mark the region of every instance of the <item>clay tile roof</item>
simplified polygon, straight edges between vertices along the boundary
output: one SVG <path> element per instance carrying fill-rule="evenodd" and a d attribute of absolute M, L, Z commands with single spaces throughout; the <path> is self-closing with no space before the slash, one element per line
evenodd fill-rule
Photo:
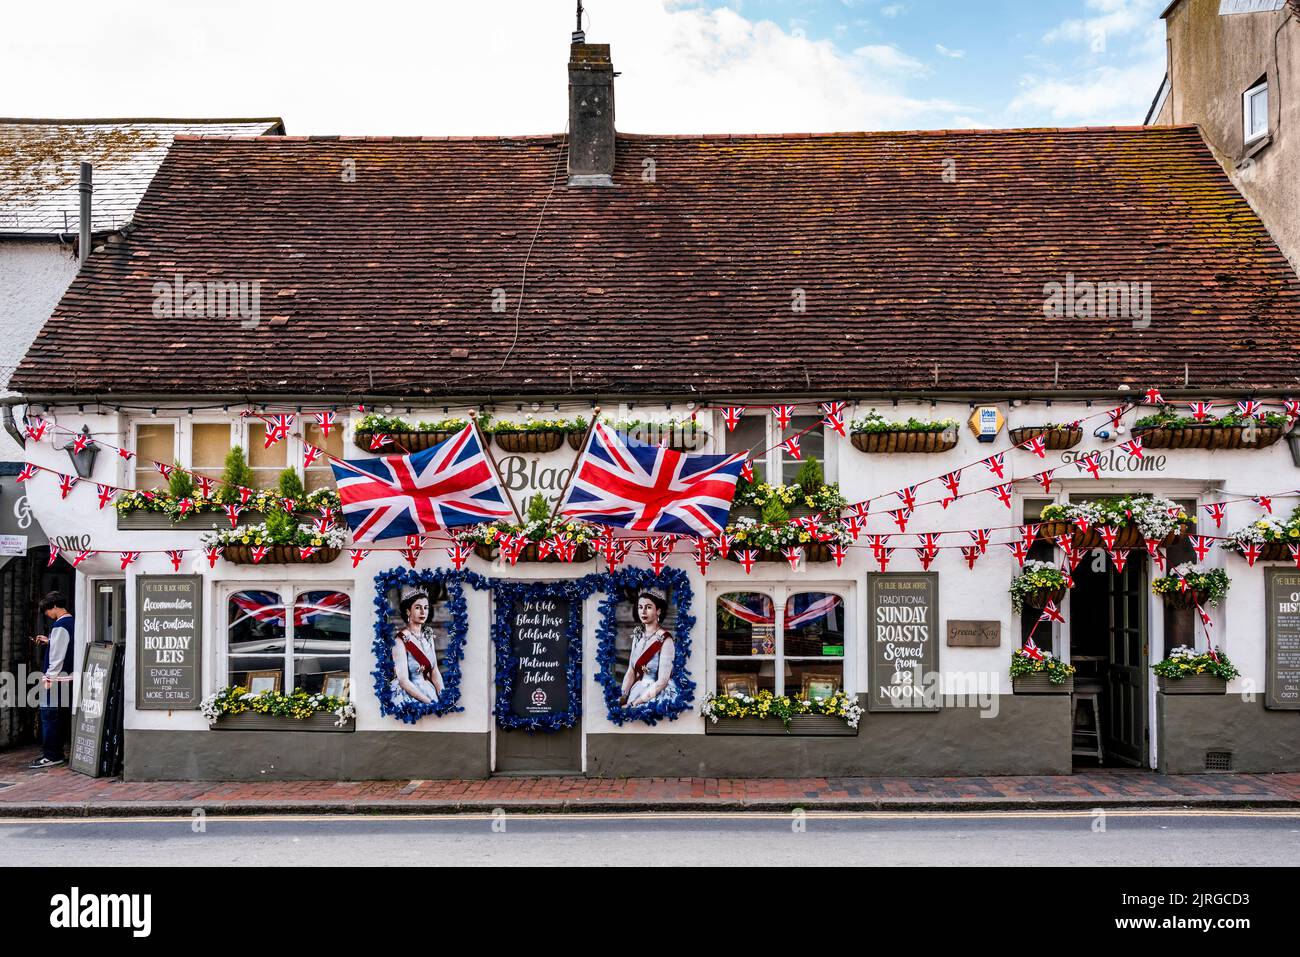
<path fill-rule="evenodd" d="M 92 220 L 94 232 L 117 230 L 127 224 L 176 134 L 207 133 L 250 135 L 284 132 L 280 119 L 240 120 L 183 120 L 137 119 L 55 120 L 0 118 L 0 233 L 36 237 L 75 234 L 79 226 L 79 162 L 87 161 L 93 164 Z"/>
<path fill-rule="evenodd" d="M 178 138 L 138 209 L 133 233 L 91 257 L 26 357 L 11 385 L 32 397 L 62 394 L 459 395 L 872 393 L 894 390 L 1114 390 L 1119 384 L 1198 387 L 1283 388 L 1295 385 L 1295 343 L 1300 337 L 1300 281 L 1192 126 L 778 136 L 619 136 L 614 189 L 571 189 L 565 185 L 563 143 L 556 137 L 491 139 Z M 1044 316 L 1045 285 L 1074 281 L 1151 283 L 1151 320 Z M 154 316 L 155 283 L 173 284 L 180 275 L 188 282 L 258 282 L 259 319 Z M 517 327 L 515 313 L 526 259 L 527 287 Z"/>

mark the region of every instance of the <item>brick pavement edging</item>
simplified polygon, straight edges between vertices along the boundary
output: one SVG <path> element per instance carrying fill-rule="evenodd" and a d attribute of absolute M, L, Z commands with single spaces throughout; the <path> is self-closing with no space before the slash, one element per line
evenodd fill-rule
<path fill-rule="evenodd" d="M 1025 810 L 1272 808 L 1300 809 L 1300 774 L 1218 774 L 1171 776 L 1142 771 L 1088 772 L 1059 776 L 910 778 L 902 777 L 774 779 L 510 777 L 460 781 L 380 781 L 132 782 L 84 777 L 65 768 L 33 773 L 25 768 L 35 751 L 0 753 L 0 818 L 187 816 L 199 808 L 212 815 L 351 815 L 489 813 L 499 807 L 512 813 L 787 812 L 799 807 L 812 811 L 956 811 Z"/>

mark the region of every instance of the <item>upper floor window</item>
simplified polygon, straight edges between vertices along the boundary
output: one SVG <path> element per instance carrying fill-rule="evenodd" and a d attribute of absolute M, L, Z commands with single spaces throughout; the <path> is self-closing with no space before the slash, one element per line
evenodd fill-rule
<path fill-rule="evenodd" d="M 776 417 L 766 408 L 745 412 L 735 430 L 726 433 L 725 451 L 731 453 L 751 451 L 755 483 L 793 484 L 806 461 L 814 457 L 823 463 L 827 481 L 833 481 L 831 463 L 826 457 L 825 430 L 821 414 L 815 412 L 814 406 L 814 414 L 795 414 L 788 427 L 782 430 Z M 780 447 L 783 440 L 799 434 L 800 457 L 796 459 Z"/>
<path fill-rule="evenodd" d="M 1268 134 L 1269 124 L 1268 82 L 1263 80 L 1243 93 L 1243 108 L 1244 140 L 1247 144 Z"/>

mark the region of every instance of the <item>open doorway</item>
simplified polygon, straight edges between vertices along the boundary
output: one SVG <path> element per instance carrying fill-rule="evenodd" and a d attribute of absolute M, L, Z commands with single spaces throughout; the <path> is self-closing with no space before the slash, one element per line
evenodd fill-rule
<path fill-rule="evenodd" d="M 1099 743 L 1101 765 L 1147 767 L 1149 750 L 1147 586 L 1148 561 L 1134 553 L 1119 573 L 1101 548 L 1088 552 L 1074 573 L 1075 586 L 1070 595 L 1070 661 L 1077 668 L 1073 707 L 1076 758 L 1096 755 Z"/>

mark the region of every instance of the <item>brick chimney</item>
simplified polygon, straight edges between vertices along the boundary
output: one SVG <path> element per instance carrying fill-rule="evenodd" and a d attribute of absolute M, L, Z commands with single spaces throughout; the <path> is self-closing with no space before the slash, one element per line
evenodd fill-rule
<path fill-rule="evenodd" d="M 611 187 L 615 162 L 614 73 L 608 44 L 587 44 L 582 32 L 574 33 L 569 66 L 569 111 L 568 184 L 577 187 Z"/>

